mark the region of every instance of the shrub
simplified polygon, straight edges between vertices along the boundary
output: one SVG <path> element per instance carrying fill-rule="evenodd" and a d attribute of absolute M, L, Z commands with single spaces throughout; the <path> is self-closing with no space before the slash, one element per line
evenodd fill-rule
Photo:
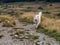
<path fill-rule="evenodd" d="M 28 35 L 29 39 L 35 40 L 39 38 L 39 36 L 32 35 Z"/>
<path fill-rule="evenodd" d="M 12 27 L 16 25 L 14 24 L 16 24 L 14 20 L 13 21 L 11 20 L 5 20 L 3 23 L 3 27 Z"/>
<path fill-rule="evenodd" d="M 58 31 L 54 30 L 51 32 L 55 33 Z"/>
<path fill-rule="evenodd" d="M 43 12 L 43 14 L 51 14 L 51 12 Z"/>
<path fill-rule="evenodd" d="M 32 9 L 34 7 L 27 7 L 27 9 Z"/>
<path fill-rule="evenodd" d="M 57 17 L 60 17 L 60 13 L 59 13 L 55 15 L 59 16 Z"/>
<path fill-rule="evenodd" d="M 34 40 L 38 39 L 38 36 L 31 35 L 33 36 L 31 38 Z"/>
<path fill-rule="evenodd" d="M 60 37 L 56 37 L 54 38 L 58 41 L 60 41 Z"/>
<path fill-rule="evenodd" d="M 12 10 L 13 11 L 8 12 L 8 14 L 10 14 L 12 16 L 16 16 L 18 14 Z"/>
<path fill-rule="evenodd" d="M 33 10 L 29 9 L 25 9 L 21 11 L 27 12 L 31 12 Z"/>
<path fill-rule="evenodd" d="M 45 8 L 41 6 L 37 8 L 43 10 Z"/>
<path fill-rule="evenodd" d="M 53 4 L 49 4 L 49 6 L 53 6 Z"/>
<path fill-rule="evenodd" d="M 22 15 L 24 13 L 21 12 L 20 14 Z"/>

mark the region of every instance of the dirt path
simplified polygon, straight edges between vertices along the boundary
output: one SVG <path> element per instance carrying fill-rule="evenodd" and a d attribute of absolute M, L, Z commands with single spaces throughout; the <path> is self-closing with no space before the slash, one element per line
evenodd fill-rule
<path fill-rule="evenodd" d="M 41 45 L 48 45 L 45 43 L 49 43 L 51 45 L 60 45 L 59 42 L 58 43 L 55 39 L 51 38 L 50 38 L 44 34 L 40 33 L 37 33 L 35 27 L 34 29 L 34 25 L 28 24 L 27 25 L 20 22 L 16 20 L 16 24 L 18 24 L 14 27 L 2 27 L 2 23 L 0 24 L 0 28 L 2 31 L 2 35 L 3 33 L 4 37 L 0 39 L 0 45 L 35 45 L 35 43 L 29 40 L 26 40 L 22 41 L 15 39 L 11 39 L 13 38 L 9 35 L 11 34 L 7 32 L 10 30 L 11 30 L 16 27 L 17 28 L 19 28 L 24 29 L 28 31 L 32 34 L 40 36 L 38 37 L 40 38 L 34 41 L 36 42 L 37 41 L 41 41 L 37 43 L 39 43 L 43 42 L 44 44 Z"/>

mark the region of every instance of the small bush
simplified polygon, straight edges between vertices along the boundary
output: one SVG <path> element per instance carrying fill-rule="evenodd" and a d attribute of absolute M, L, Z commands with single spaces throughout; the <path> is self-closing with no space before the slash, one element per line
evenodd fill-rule
<path fill-rule="evenodd" d="M 12 10 L 13 11 L 7 13 L 10 14 L 12 16 L 16 16 L 18 14 Z"/>
<path fill-rule="evenodd" d="M 57 17 L 60 17 L 60 13 L 59 13 L 55 15 L 59 16 Z"/>
<path fill-rule="evenodd" d="M 33 10 L 29 9 L 24 9 L 20 11 L 28 12 L 31 12 Z"/>
<path fill-rule="evenodd" d="M 49 6 L 53 6 L 53 4 L 49 4 Z"/>
<path fill-rule="evenodd" d="M 32 9 L 34 7 L 27 7 L 27 9 Z"/>
<path fill-rule="evenodd" d="M 51 14 L 51 12 L 43 12 L 43 14 Z"/>
<path fill-rule="evenodd" d="M 21 12 L 20 14 L 22 15 L 24 13 Z"/>
<path fill-rule="evenodd" d="M 44 9 L 41 5 L 40 7 L 37 8 L 43 10 Z"/>
<path fill-rule="evenodd" d="M 55 33 L 58 31 L 54 30 L 51 32 Z"/>
<path fill-rule="evenodd" d="M 54 38 L 58 41 L 60 41 L 60 37 L 56 37 Z"/>
<path fill-rule="evenodd" d="M 56 33 L 56 35 L 55 33 L 56 37 L 60 37 L 60 33 Z"/>

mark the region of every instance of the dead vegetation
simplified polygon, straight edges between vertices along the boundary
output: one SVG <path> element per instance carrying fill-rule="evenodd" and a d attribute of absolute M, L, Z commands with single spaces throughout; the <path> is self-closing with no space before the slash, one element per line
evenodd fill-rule
<path fill-rule="evenodd" d="M 7 26 L 8 27 L 16 25 L 15 20 L 15 18 L 8 15 L 0 15 L 0 22 L 2 22 L 4 27 Z"/>
<path fill-rule="evenodd" d="M 51 19 L 44 17 L 42 17 L 42 19 L 41 26 L 45 28 L 46 29 L 51 30 L 49 31 L 57 30 L 55 31 L 60 32 L 60 20 L 56 19 Z"/>
<path fill-rule="evenodd" d="M 19 21 L 26 22 L 32 24 L 33 24 L 33 20 L 34 12 L 30 12 L 31 13 L 26 13 L 22 15 L 19 17 Z M 32 15 L 30 14 L 32 13 Z"/>

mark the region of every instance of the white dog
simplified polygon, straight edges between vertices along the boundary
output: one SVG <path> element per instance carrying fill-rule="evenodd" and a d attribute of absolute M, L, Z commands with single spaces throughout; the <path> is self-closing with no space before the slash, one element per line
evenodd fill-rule
<path fill-rule="evenodd" d="M 41 22 L 41 20 L 42 12 L 38 12 L 40 13 L 34 16 L 34 22 L 36 26 L 37 29 L 38 27 Z"/>

